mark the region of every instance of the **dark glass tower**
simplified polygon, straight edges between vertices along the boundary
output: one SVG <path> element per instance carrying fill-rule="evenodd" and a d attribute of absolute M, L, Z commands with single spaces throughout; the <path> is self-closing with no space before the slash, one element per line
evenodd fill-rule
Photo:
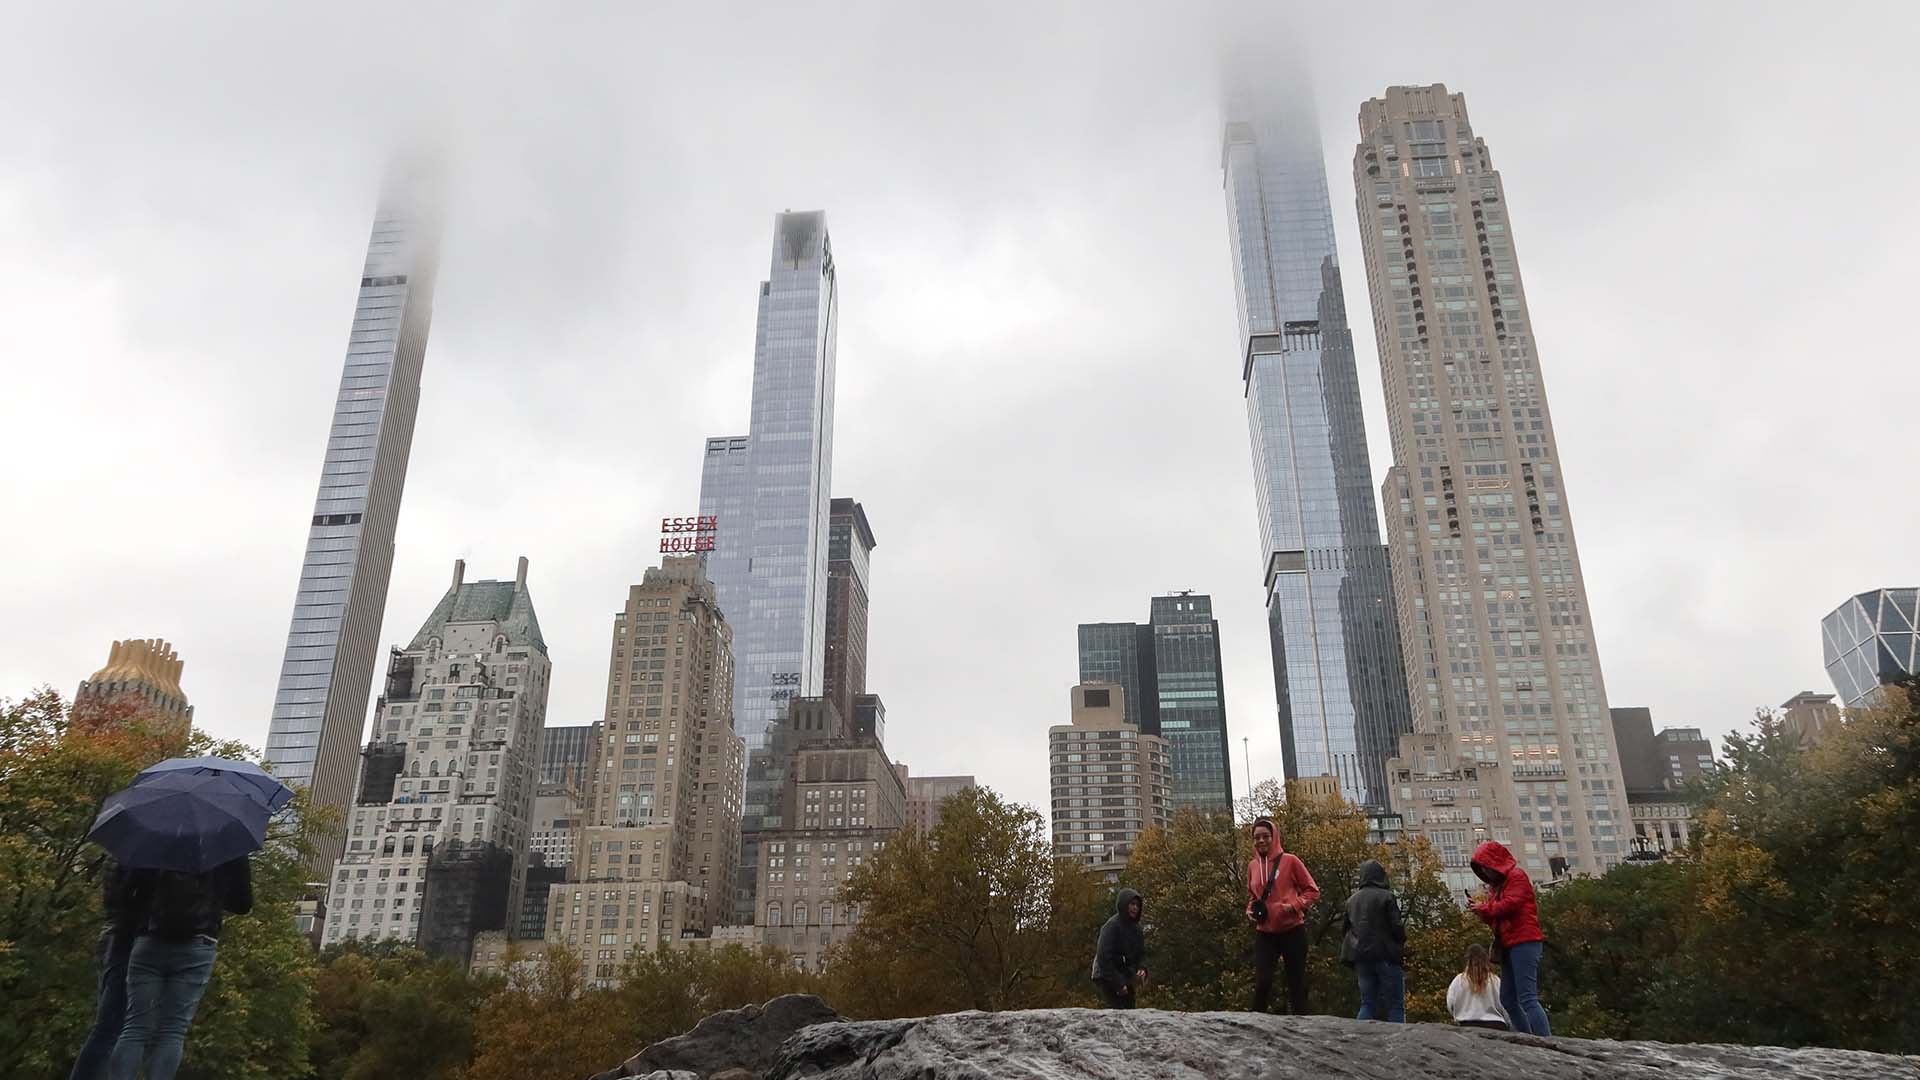
<path fill-rule="evenodd" d="M 1212 613 L 1210 596 L 1184 593 L 1152 599 L 1149 624 L 1115 623 L 1082 624 L 1079 628 L 1079 659 L 1081 683 L 1112 682 L 1124 688 L 1125 721 L 1145 734 L 1165 737 L 1171 750 L 1172 809 L 1195 809 L 1210 813 L 1231 812 L 1233 799 L 1218 624 Z"/>
<path fill-rule="evenodd" d="M 1249 422 L 1261 535 L 1262 568 L 1287 778 L 1335 775 L 1346 798 L 1367 806 L 1385 806 L 1385 764 L 1410 724 L 1385 552 L 1381 542 L 1353 349 L 1338 265 L 1322 149 L 1309 93 L 1285 57 L 1265 57 L 1237 68 L 1228 93 L 1222 144 L 1222 164 L 1239 314 L 1239 366 Z"/>
<path fill-rule="evenodd" d="M 1145 734 L 1160 735 L 1153 653 L 1152 626 L 1132 623 L 1080 624 L 1078 628 L 1079 679 L 1081 683 L 1113 683 L 1124 687 L 1124 720 Z"/>

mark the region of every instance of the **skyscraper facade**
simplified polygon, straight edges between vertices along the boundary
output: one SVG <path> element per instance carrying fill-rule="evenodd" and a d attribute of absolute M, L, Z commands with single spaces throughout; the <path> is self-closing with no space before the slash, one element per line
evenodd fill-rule
<path fill-rule="evenodd" d="M 824 692 L 846 719 L 854 718 L 854 699 L 866 691 L 870 556 L 877 543 L 860 502 L 838 497 L 831 502 L 828 573 L 829 589 L 826 607 L 827 640 L 825 654 Z"/>
<path fill-rule="evenodd" d="M 1112 683 L 1123 688 L 1124 720 L 1146 734 L 1159 734 L 1158 697 L 1153 646 L 1154 638 L 1152 625 L 1126 622 L 1079 624 L 1077 632 L 1080 683 Z"/>
<path fill-rule="evenodd" d="M 699 556 L 666 557 L 629 591 L 624 608 L 613 617 L 603 738 L 566 881 L 550 887 L 546 940 L 565 943 L 582 957 L 582 977 L 605 986 L 629 956 L 704 934 L 728 917 L 737 856 L 744 749 L 731 724 L 733 665 L 730 630 Z"/>
<path fill-rule="evenodd" d="M 1470 125 L 1464 97 L 1437 86 L 1395 87 L 1362 105 L 1353 170 L 1395 460 L 1382 489 L 1388 512 L 1396 606 L 1415 730 L 1392 765 L 1395 806 L 1408 829 L 1432 835 L 1450 871 L 1463 874 L 1473 843 L 1489 837 L 1507 844 L 1529 871 L 1601 872 L 1625 855 L 1629 816 L 1564 483 L 1517 261 L 1502 179 Z"/>
<path fill-rule="evenodd" d="M 540 758 L 541 784 L 561 784 L 585 791 L 589 785 L 603 729 L 602 722 L 597 721 L 591 724 L 568 726 L 547 726 L 543 733 Z"/>
<path fill-rule="evenodd" d="M 1209 813 L 1232 813 L 1233 797 L 1218 622 L 1213 617 L 1210 595 L 1184 593 L 1152 598 L 1149 628 L 1153 638 L 1154 684 L 1157 697 L 1153 732 L 1166 740 L 1170 748 L 1172 802 L 1175 810 L 1194 809 Z"/>
<path fill-rule="evenodd" d="M 1888 588 L 1853 596 L 1822 620 L 1823 656 L 1827 670 L 1846 707 L 1868 707 L 1880 702 L 1880 686 L 1920 673 L 1920 659 L 1915 646 L 1920 640 L 1920 588 Z"/>
<path fill-rule="evenodd" d="M 761 745 L 767 726 L 783 717 L 789 697 L 820 695 L 824 676 L 835 344 L 837 333 L 835 270 L 823 211 L 777 214 L 770 272 L 760 287 L 750 428 L 743 447 L 739 435 L 708 440 L 699 513 L 717 517 L 716 551 L 707 563 L 723 610 L 733 626 L 736 658 L 735 725 L 751 750 Z"/>
<path fill-rule="evenodd" d="M 313 803 L 345 811 L 351 798 L 390 577 L 397 520 L 409 457 L 431 317 L 440 238 L 438 178 L 434 165 L 418 159 L 395 166 L 385 182 L 363 268 L 356 306 L 265 747 L 265 759 L 281 780 L 310 787 Z M 340 855 L 342 838 L 333 836 L 317 855 L 323 868 Z"/>
<path fill-rule="evenodd" d="M 1261 537 L 1263 579 L 1287 778 L 1335 775 L 1346 797 L 1367 807 L 1384 805 L 1384 765 L 1407 722 L 1406 696 L 1391 610 L 1387 563 L 1380 539 L 1353 349 L 1340 278 L 1320 137 L 1307 90 L 1288 75 L 1291 64 L 1241 65 L 1229 88 L 1222 142 L 1222 162 L 1239 316 L 1239 361 L 1250 430 Z"/>
<path fill-rule="evenodd" d="M 1151 598 L 1149 623 L 1085 623 L 1078 627 L 1080 679 L 1083 684 L 1112 683 L 1126 691 L 1115 700 L 1125 722 L 1145 734 L 1164 737 L 1170 749 L 1170 800 L 1174 809 L 1194 809 L 1209 813 L 1231 813 L 1233 799 L 1218 624 L 1213 617 L 1210 596 L 1188 592 Z"/>
<path fill-rule="evenodd" d="M 522 903 L 551 665 L 527 587 L 527 559 L 521 558 L 514 581 L 464 581 L 464 562 L 456 560 L 452 585 L 406 647 L 392 651 L 369 742 L 362 757 L 357 802 L 349 814 L 347 848 L 332 864 L 324 944 L 352 939 L 417 941 L 426 951 L 465 962 L 479 932 L 508 930 Z"/>
<path fill-rule="evenodd" d="M 714 549 L 706 563 L 720 606 L 732 626 L 734 655 L 733 720 L 750 756 L 735 899 L 735 917 L 750 923 L 759 856 L 754 838 L 779 795 L 778 786 L 754 784 L 751 757 L 765 746 L 769 727 L 782 719 L 792 698 L 821 696 L 825 678 L 830 489 L 837 311 L 835 268 L 824 212 L 785 212 L 776 216 L 770 273 L 760 285 L 749 434 L 706 440 L 699 514 L 718 518 Z"/>

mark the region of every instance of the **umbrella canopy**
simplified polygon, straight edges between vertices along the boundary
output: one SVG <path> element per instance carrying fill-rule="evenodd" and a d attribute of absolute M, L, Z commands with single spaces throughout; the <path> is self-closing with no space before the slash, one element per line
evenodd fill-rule
<path fill-rule="evenodd" d="M 138 778 L 135 783 L 109 797 L 88 835 L 125 867 L 201 873 L 257 850 L 264 844 L 270 812 L 267 799 L 254 784 L 233 782 L 231 774 L 178 769 Z"/>
<path fill-rule="evenodd" d="M 152 778 L 184 771 L 199 775 L 219 776 L 240 790 L 256 790 L 270 811 L 281 809 L 293 796 L 292 790 L 258 766 L 248 762 L 215 757 L 170 758 L 142 771 L 132 783 L 137 785 Z"/>

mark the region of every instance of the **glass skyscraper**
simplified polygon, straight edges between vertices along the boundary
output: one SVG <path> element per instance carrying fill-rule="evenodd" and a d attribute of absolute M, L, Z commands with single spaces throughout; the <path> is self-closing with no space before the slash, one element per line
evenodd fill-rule
<path fill-rule="evenodd" d="M 314 804 L 346 808 L 352 795 L 392 563 L 396 526 L 409 457 L 431 316 L 440 237 L 439 174 L 435 162 L 412 158 L 391 169 L 384 185 L 361 276 L 356 307 L 265 748 L 265 759 L 281 780 L 310 787 Z M 343 837 L 334 837 L 316 857 L 323 867 L 339 856 Z"/>
<path fill-rule="evenodd" d="M 1132 623 L 1095 623 L 1078 625 L 1079 679 L 1081 683 L 1112 683 L 1124 687 L 1124 722 L 1139 729 L 1144 734 L 1159 735 L 1155 676 L 1152 626 Z"/>
<path fill-rule="evenodd" d="M 1880 686 L 1920 672 L 1920 588 L 1893 588 L 1858 594 L 1822 619 L 1823 656 L 1827 670 L 1846 707 L 1863 707 L 1878 704 Z"/>
<path fill-rule="evenodd" d="M 831 460 L 837 318 L 836 276 L 824 211 L 786 212 L 776 215 L 770 273 L 760 285 L 749 434 L 706 440 L 699 514 L 718 518 L 715 546 L 706 563 L 721 609 L 732 628 L 735 659 L 734 730 L 744 739 L 749 757 L 735 914 L 750 922 L 758 852 L 752 833 L 780 825 L 766 820 L 778 795 L 777 785 L 753 783 L 753 757 L 767 746 L 768 726 L 785 718 L 789 700 L 822 695 L 826 652 Z"/>
<path fill-rule="evenodd" d="M 1385 762 L 1410 724 L 1385 552 L 1381 544 L 1353 350 L 1340 276 L 1321 144 L 1309 94 L 1286 62 L 1277 59 L 1264 64 L 1242 63 L 1229 80 L 1223 135 L 1222 164 L 1239 314 L 1240 367 L 1250 430 L 1266 598 L 1286 777 L 1337 776 L 1343 796 L 1364 806 L 1385 806 Z"/>
<path fill-rule="evenodd" d="M 1230 814 L 1233 800 L 1218 626 L 1207 595 L 1183 593 L 1152 598 L 1149 624 L 1103 623 L 1080 625 L 1078 634 L 1081 683 L 1111 683 L 1123 687 L 1123 721 L 1145 735 L 1163 736 L 1170 749 L 1171 807 Z"/>

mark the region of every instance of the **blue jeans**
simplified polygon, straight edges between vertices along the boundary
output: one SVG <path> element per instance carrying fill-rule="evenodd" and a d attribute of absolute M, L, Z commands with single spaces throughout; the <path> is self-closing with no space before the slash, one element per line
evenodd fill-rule
<path fill-rule="evenodd" d="M 1501 968 L 1501 1002 L 1513 1025 L 1513 1030 L 1541 1036 L 1551 1036 L 1551 1031 L 1547 1016 L 1538 999 L 1538 975 L 1543 942 L 1535 941 L 1505 947 Z"/>
<path fill-rule="evenodd" d="M 94 1024 L 70 1074 L 70 1080 L 104 1080 L 108 1060 L 121 1033 L 126 1009 L 126 974 L 132 939 L 130 935 L 109 932 L 102 935 L 97 948 L 98 990 Z"/>
<path fill-rule="evenodd" d="M 187 1031 L 196 1008 L 210 978 L 218 949 L 218 940 L 203 934 L 182 942 L 143 934 L 134 940 L 127 966 L 127 1012 L 121 1036 L 112 1053 L 108 1074 L 111 1080 L 136 1080 L 144 1068 L 145 1080 L 172 1080 L 177 1072 Z"/>
<path fill-rule="evenodd" d="M 1404 1023 L 1404 970 L 1401 964 L 1384 961 L 1359 961 L 1354 968 L 1358 979 L 1361 1001 L 1357 1019 L 1364 1020 L 1382 1019 L 1394 1023 Z"/>

